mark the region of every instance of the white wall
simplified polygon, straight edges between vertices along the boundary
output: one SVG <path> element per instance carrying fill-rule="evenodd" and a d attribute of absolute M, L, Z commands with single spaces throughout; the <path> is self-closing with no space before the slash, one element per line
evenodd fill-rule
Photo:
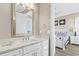
<path fill-rule="evenodd" d="M 74 13 L 76 14 L 72 14 L 64 16 L 63 16 L 56 18 L 58 20 L 64 18 L 66 19 L 66 29 L 68 29 L 70 36 L 73 35 L 73 32 L 75 28 L 75 17 L 79 16 L 79 13 Z M 61 29 L 61 26 L 60 27 Z M 58 26 L 58 28 L 59 28 L 59 27 Z"/>
<path fill-rule="evenodd" d="M 50 17 L 51 21 L 50 24 L 51 22 L 50 26 L 51 24 L 50 30 L 51 28 L 50 35 L 50 55 L 53 56 L 55 55 L 55 28 L 54 24 L 55 18 L 55 5 L 52 3 L 50 6 Z"/>
<path fill-rule="evenodd" d="M 0 3 L 0 38 L 12 37 L 11 36 L 11 4 L 7 3 Z"/>

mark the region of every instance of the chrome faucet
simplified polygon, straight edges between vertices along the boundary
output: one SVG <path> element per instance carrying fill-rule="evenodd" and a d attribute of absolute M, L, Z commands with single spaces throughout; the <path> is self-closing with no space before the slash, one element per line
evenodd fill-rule
<path fill-rule="evenodd" d="M 25 40 L 29 40 L 29 37 L 30 31 L 27 31 L 25 38 Z"/>

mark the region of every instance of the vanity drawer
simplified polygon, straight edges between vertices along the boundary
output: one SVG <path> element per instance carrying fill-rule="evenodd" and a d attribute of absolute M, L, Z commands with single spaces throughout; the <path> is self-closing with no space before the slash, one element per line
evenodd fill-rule
<path fill-rule="evenodd" d="M 23 55 L 26 56 L 41 56 L 41 52 L 39 51 L 41 51 L 39 47 L 38 49 L 36 49 L 25 54 Z"/>
<path fill-rule="evenodd" d="M 41 48 L 41 43 L 39 43 L 32 45 L 27 47 L 27 46 L 23 48 L 23 54 L 25 54 L 29 52 L 37 49 L 37 48 Z"/>
<path fill-rule="evenodd" d="M 18 50 L 11 51 L 0 55 L 1 56 L 21 56 L 22 54 L 22 49 L 16 49 Z"/>

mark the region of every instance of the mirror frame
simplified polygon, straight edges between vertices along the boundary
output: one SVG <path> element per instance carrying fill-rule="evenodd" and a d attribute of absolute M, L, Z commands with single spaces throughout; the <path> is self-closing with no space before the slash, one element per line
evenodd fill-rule
<path fill-rule="evenodd" d="M 11 10 L 12 8 L 11 13 L 12 17 L 11 18 L 11 37 L 23 36 L 25 35 L 16 35 L 16 11 L 15 4 L 17 3 L 12 3 L 11 6 Z M 32 10 L 32 35 L 34 32 L 34 10 Z"/>

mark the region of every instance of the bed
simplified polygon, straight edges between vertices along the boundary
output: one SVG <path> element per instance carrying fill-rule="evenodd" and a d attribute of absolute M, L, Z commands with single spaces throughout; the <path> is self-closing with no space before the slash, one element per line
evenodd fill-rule
<path fill-rule="evenodd" d="M 69 41 L 69 31 L 68 33 L 67 29 L 56 29 L 55 32 L 56 43 L 56 47 L 63 48 L 61 49 L 65 50 L 65 48 Z"/>

